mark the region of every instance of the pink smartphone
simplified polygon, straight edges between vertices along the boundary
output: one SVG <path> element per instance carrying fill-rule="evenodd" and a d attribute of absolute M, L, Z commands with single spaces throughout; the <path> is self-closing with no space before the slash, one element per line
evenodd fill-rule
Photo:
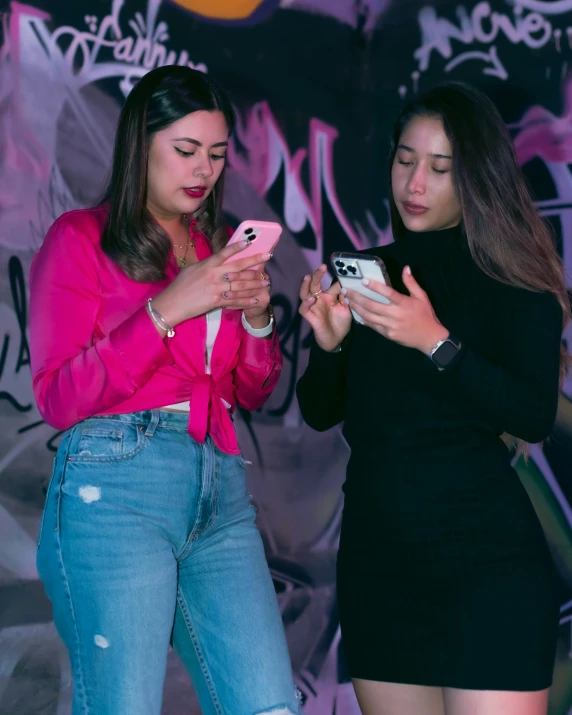
<path fill-rule="evenodd" d="M 227 244 L 228 246 L 245 239 L 249 241 L 249 245 L 226 261 L 225 264 L 234 261 L 239 260 L 262 253 L 273 252 L 279 240 L 283 228 L 277 223 L 252 220 L 243 221 L 240 225 L 239 225 Z M 250 270 L 258 270 L 261 266 L 253 266 Z"/>

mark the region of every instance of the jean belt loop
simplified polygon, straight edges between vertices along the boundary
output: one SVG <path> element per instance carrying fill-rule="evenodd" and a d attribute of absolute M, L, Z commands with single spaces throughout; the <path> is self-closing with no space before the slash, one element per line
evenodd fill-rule
<path fill-rule="evenodd" d="M 160 410 L 151 410 L 151 418 L 148 424 L 145 434 L 146 437 L 151 437 L 153 436 L 158 425 L 160 420 Z"/>

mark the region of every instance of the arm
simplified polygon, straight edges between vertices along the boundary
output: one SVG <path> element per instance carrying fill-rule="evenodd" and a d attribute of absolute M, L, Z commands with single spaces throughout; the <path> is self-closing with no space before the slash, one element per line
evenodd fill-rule
<path fill-rule="evenodd" d="M 319 432 L 326 431 L 344 420 L 346 397 L 346 379 L 348 359 L 352 333 L 351 332 L 342 344 L 341 352 L 327 352 L 320 348 L 314 340 L 310 350 L 309 362 L 305 372 L 298 382 L 296 390 L 299 405 L 303 419 L 311 428 Z"/>
<path fill-rule="evenodd" d="M 548 436 L 554 424 L 558 405 L 560 352 L 563 313 L 554 296 L 498 285 L 498 290 L 494 290 L 495 302 L 499 313 L 496 331 L 492 331 L 491 338 L 500 349 L 494 361 L 470 345 L 464 345 L 459 360 L 441 374 L 444 380 L 500 433 L 506 432 L 519 439 L 536 444 Z"/>
<path fill-rule="evenodd" d="M 74 213 L 63 216 L 52 225 L 39 252 L 34 259 L 30 276 L 30 328 L 33 387 L 39 410 L 46 422 L 59 429 L 67 429 L 83 419 L 121 403 L 147 382 L 158 368 L 172 362 L 172 357 L 143 306 L 103 338 L 95 341 L 93 337 L 99 305 L 98 259 L 96 249 L 88 234 L 97 228 L 87 225 L 87 216 Z"/>
<path fill-rule="evenodd" d="M 490 330 L 482 345 L 472 345 L 459 334 L 463 347 L 456 361 L 440 373 L 450 390 L 499 434 L 506 433 L 528 442 L 537 443 L 548 437 L 555 420 L 559 390 L 560 350 L 563 318 L 562 310 L 553 294 L 536 292 L 503 284 L 479 272 L 474 288 L 487 302 Z M 354 291 L 348 291 L 350 306 L 358 312 L 368 325 L 385 337 L 407 347 L 417 349 L 428 356 L 437 341 L 447 337 L 450 326 L 440 323 L 426 293 L 416 281 L 407 265 L 403 272 L 403 282 L 410 295 L 404 295 L 381 283 L 370 281 L 369 287 L 390 300 L 390 304 L 376 303 Z"/>
<path fill-rule="evenodd" d="M 235 396 L 240 405 L 249 410 L 253 411 L 259 409 L 266 401 L 276 386 L 281 373 L 283 361 L 276 326 L 269 339 L 251 336 L 241 324 L 241 341 L 237 366 L 234 371 L 234 381 L 236 388 Z"/>

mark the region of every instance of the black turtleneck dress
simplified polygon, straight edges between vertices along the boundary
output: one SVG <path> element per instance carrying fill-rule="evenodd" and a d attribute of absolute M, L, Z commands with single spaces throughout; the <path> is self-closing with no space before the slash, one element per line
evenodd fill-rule
<path fill-rule="evenodd" d="M 367 250 L 385 261 L 393 287 L 406 294 L 401 277 L 403 267 L 410 264 L 414 277 L 427 292 L 440 322 L 463 343 L 460 359 L 442 372 L 422 352 L 399 345 L 355 322 L 341 353 L 328 353 L 313 344 L 307 369 L 296 388 L 302 415 L 309 426 L 322 432 L 344 421 L 343 433 L 352 451 L 344 487 L 345 501 L 338 559 L 338 597 L 344 649 L 352 678 L 479 690 L 534 691 L 551 685 L 559 620 L 558 581 L 542 529 L 526 493 L 510 463 L 509 451 L 500 437 L 504 432 L 533 444 L 544 440 L 551 430 L 557 410 L 562 311 L 553 295 L 507 286 L 486 276 L 473 261 L 461 231 L 456 228 L 432 233 L 412 233 L 388 246 Z"/>

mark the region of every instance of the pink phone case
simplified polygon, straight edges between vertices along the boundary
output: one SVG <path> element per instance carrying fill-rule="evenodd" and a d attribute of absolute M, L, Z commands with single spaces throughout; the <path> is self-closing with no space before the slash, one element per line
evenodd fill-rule
<path fill-rule="evenodd" d="M 250 220 L 241 223 L 237 228 L 227 245 L 231 245 L 239 241 L 246 239 L 250 239 L 250 245 L 237 254 L 228 259 L 224 264 L 263 253 L 272 252 L 278 243 L 283 228 L 278 223 Z M 249 270 L 258 270 L 261 266 L 254 266 Z"/>

